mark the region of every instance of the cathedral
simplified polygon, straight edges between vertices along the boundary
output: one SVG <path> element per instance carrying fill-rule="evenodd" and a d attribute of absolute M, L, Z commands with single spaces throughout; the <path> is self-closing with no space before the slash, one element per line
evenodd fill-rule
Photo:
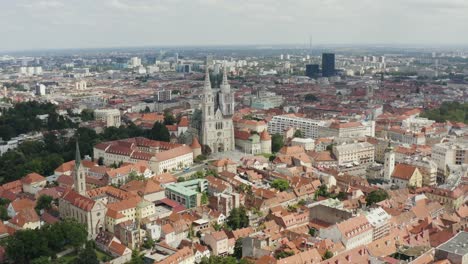
<path fill-rule="evenodd" d="M 234 101 L 234 96 L 227 79 L 226 67 L 224 67 L 223 78 L 219 91 L 214 91 L 211 85 L 208 66 L 207 65 L 206 70 L 205 82 L 203 89 L 203 94 L 201 104 L 202 117 L 201 128 L 201 137 L 203 146 L 208 146 L 214 154 L 217 152 L 231 151 L 235 149 L 234 138 L 234 128 L 232 118 L 234 111 L 235 102 Z"/>

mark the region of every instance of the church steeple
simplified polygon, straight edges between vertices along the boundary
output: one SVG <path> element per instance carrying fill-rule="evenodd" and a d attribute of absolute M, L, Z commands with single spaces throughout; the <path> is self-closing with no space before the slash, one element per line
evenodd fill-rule
<path fill-rule="evenodd" d="M 76 140 L 76 144 L 75 161 L 75 168 L 78 168 L 80 166 L 81 162 L 81 157 L 79 147 L 78 139 Z"/>
<path fill-rule="evenodd" d="M 223 71 L 223 79 L 221 84 L 220 87 L 222 93 L 229 93 L 230 91 L 230 86 L 228 82 L 227 73 L 227 68 L 226 64 L 224 64 Z"/>
<path fill-rule="evenodd" d="M 86 187 L 85 172 L 84 168 L 81 163 L 81 157 L 79 147 L 78 139 L 77 138 L 76 143 L 75 161 L 74 176 L 74 184 L 73 189 L 78 193 L 82 195 L 86 195 Z"/>
<path fill-rule="evenodd" d="M 212 89 L 210 79 L 209 69 L 208 65 L 204 66 L 206 67 L 205 77 L 204 86 L 204 91 L 207 92 L 211 92 Z"/>

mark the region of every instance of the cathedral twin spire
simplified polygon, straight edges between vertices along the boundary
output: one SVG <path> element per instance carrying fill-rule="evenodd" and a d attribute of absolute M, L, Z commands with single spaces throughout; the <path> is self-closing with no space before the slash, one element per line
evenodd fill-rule
<path fill-rule="evenodd" d="M 225 93 L 229 93 L 230 91 L 230 86 L 228 82 L 227 73 L 227 68 L 226 64 L 224 64 L 223 71 L 223 78 L 222 82 L 220 86 L 221 90 L 221 92 Z M 207 65 L 204 67 L 206 68 L 205 72 L 204 91 L 210 91 L 212 90 L 209 71 L 209 66 Z"/>

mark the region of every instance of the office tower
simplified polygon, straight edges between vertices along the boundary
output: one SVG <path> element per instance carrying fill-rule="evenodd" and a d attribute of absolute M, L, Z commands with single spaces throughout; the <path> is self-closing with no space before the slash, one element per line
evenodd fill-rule
<path fill-rule="evenodd" d="M 306 76 L 310 77 L 311 78 L 316 78 L 318 75 L 320 70 L 319 69 L 319 65 L 317 64 L 307 64 L 306 67 Z"/>
<path fill-rule="evenodd" d="M 335 54 L 333 53 L 323 53 L 322 56 L 322 76 L 325 77 L 329 77 L 335 75 Z"/>

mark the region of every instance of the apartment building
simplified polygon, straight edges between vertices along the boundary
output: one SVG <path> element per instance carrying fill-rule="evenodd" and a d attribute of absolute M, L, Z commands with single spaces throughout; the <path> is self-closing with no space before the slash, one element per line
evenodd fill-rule
<path fill-rule="evenodd" d="M 333 153 L 337 159 L 339 167 L 340 166 L 366 164 L 372 164 L 374 161 L 374 145 L 367 142 L 362 142 L 360 143 L 355 143 L 333 146 Z"/>
<path fill-rule="evenodd" d="M 121 123 L 121 118 L 120 111 L 117 109 L 99 109 L 94 111 L 95 119 L 103 121 L 106 125 L 108 127 L 120 127 Z"/>
<path fill-rule="evenodd" d="M 436 144 L 432 147 L 432 159 L 436 162 L 437 166 L 437 170 L 439 174 L 444 175 L 448 174 L 448 170 L 447 166 L 454 165 L 460 165 L 468 163 L 468 142 L 464 141 L 450 141 L 452 142 L 447 142 Z"/>
<path fill-rule="evenodd" d="M 281 115 L 279 116 L 274 116 L 268 123 L 268 131 L 271 135 L 276 134 L 283 134 L 287 129 L 292 128 L 301 130 L 304 134 L 305 138 L 310 138 L 315 139 L 319 137 L 319 127 L 326 124 L 322 121 L 299 117 L 292 115 Z"/>

